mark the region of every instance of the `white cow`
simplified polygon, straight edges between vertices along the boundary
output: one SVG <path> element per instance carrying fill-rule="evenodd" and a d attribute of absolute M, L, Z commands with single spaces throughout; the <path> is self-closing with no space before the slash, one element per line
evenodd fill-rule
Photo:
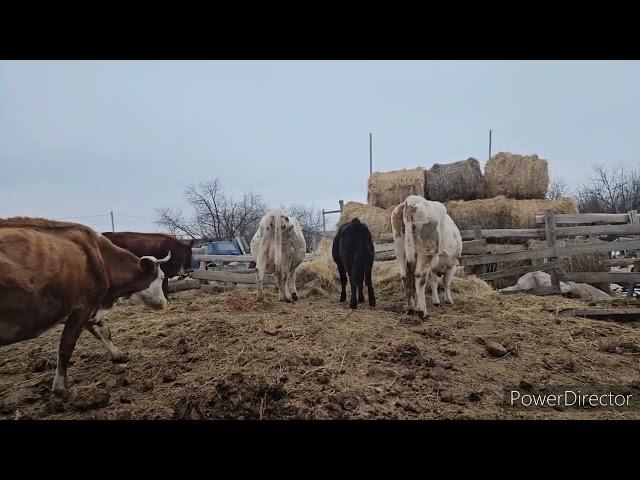
<path fill-rule="evenodd" d="M 445 302 L 453 304 L 450 287 L 452 278 L 459 263 L 463 246 L 460 231 L 455 223 L 447 213 L 443 224 L 440 228 L 440 242 L 437 254 L 432 262 L 431 278 L 432 298 L 433 305 L 440 305 L 440 302 L 437 291 L 438 285 L 438 277 L 442 277 L 444 290 Z"/>
<path fill-rule="evenodd" d="M 426 310 L 425 290 L 427 279 L 431 282 L 433 301 L 438 304 L 437 291 L 437 275 L 444 275 L 445 293 L 445 300 L 452 303 L 450 291 L 450 283 L 462 250 L 462 242 L 459 231 L 447 214 L 446 207 L 440 202 L 429 201 L 418 195 L 410 195 L 392 211 L 391 219 L 395 250 L 407 299 L 407 312 L 425 316 Z"/>
<path fill-rule="evenodd" d="M 276 281 L 279 292 L 279 300 L 288 302 L 297 301 L 296 280 L 295 270 L 303 262 L 306 251 L 306 243 L 300 226 L 297 220 L 278 209 L 274 209 L 266 214 L 261 220 L 259 227 L 251 242 L 250 249 L 256 261 L 257 293 L 258 300 L 262 300 L 264 296 L 262 287 L 265 273 L 275 273 Z"/>

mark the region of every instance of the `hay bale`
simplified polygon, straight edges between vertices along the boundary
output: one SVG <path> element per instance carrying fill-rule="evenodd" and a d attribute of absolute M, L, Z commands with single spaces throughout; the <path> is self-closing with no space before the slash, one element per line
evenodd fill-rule
<path fill-rule="evenodd" d="M 434 164 L 426 173 L 426 185 L 425 198 L 436 201 L 445 202 L 452 200 L 472 200 L 483 198 L 484 186 L 482 173 L 480 163 L 474 157 L 469 159 L 448 164 Z"/>
<path fill-rule="evenodd" d="M 546 197 L 549 181 L 549 177 L 547 160 L 540 158 L 536 155 L 520 155 L 501 152 L 489 159 L 485 167 L 484 182 L 484 193 L 487 198 L 503 195 L 517 199 L 542 199 Z"/>
<path fill-rule="evenodd" d="M 344 206 L 339 220 L 335 228 L 337 228 L 357 217 L 362 222 L 367 225 L 371 233 L 374 242 L 378 241 L 383 233 L 391 233 L 391 213 L 395 206 L 386 209 L 377 207 L 367 204 L 356 202 L 347 202 Z"/>
<path fill-rule="evenodd" d="M 476 225 L 480 225 L 484 229 L 498 229 L 541 228 L 535 224 L 535 215 L 543 214 L 546 209 L 552 209 L 556 213 L 578 213 L 576 200 L 567 197 L 556 200 L 518 200 L 501 196 L 492 198 L 467 201 L 451 201 L 446 203 L 447 211 L 460 230 L 471 229 Z"/>
<path fill-rule="evenodd" d="M 403 202 L 408 195 L 425 195 L 426 173 L 423 168 L 419 167 L 411 170 L 406 169 L 388 172 L 375 172 L 369 177 L 368 184 L 368 203 L 373 206 L 381 208 L 392 208 Z"/>

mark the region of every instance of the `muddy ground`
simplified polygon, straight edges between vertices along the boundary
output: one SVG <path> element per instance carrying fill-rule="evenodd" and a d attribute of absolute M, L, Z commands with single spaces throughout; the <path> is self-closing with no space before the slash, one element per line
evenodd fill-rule
<path fill-rule="evenodd" d="M 66 403 L 51 397 L 50 389 L 54 374 L 61 325 L 36 339 L 0 349 L 0 419 L 516 419 L 521 418 L 640 419 L 640 409 L 518 409 L 506 403 L 505 390 L 542 392 L 568 387 L 588 392 L 593 389 L 623 391 L 640 396 L 640 332 L 638 324 L 622 324 L 565 317 L 545 309 L 588 305 L 587 301 L 525 295 L 504 295 L 480 289 L 469 296 L 460 295 L 465 285 L 454 279 L 454 306 L 430 307 L 431 316 L 423 321 L 403 313 L 402 299 L 379 290 L 377 308 L 362 306 L 355 312 L 338 303 L 338 295 L 315 291 L 295 304 L 278 303 L 273 290 L 265 303 L 256 302 L 253 288 L 213 294 L 190 291 L 173 294 L 167 310 L 156 312 L 127 302 L 114 308 L 109 317 L 115 343 L 131 357 L 127 364 L 112 364 L 106 351 L 87 331 L 81 335 L 68 373 L 72 396 Z"/>

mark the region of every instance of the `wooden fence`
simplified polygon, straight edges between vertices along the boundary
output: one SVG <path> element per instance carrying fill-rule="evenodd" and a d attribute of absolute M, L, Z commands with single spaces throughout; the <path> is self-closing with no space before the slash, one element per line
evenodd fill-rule
<path fill-rule="evenodd" d="M 479 278 L 490 281 L 508 277 L 513 277 L 536 271 L 550 271 L 552 278 L 552 292 L 559 292 L 560 281 L 565 280 L 590 283 L 613 283 L 629 285 L 628 295 L 632 297 L 635 282 L 640 284 L 640 266 L 638 262 L 639 238 L 623 239 L 627 237 L 640 236 L 640 219 L 636 210 L 623 214 L 556 214 L 547 210 L 544 215 L 536 215 L 536 222 L 542 228 L 532 229 L 482 229 L 478 227 L 471 230 L 462 230 L 463 248 L 461 264 L 467 267 L 482 265 L 501 264 L 518 261 L 540 259 L 545 261 L 540 265 L 530 265 L 478 274 Z M 236 256 L 228 255 L 205 255 L 201 249 L 194 249 L 194 260 L 200 261 L 200 268 L 190 274 L 193 279 L 245 284 L 255 283 L 255 259 L 249 254 Z M 560 268 L 562 258 L 584 254 L 612 252 L 613 251 L 634 252 L 635 259 L 604 260 L 603 264 L 609 266 L 624 266 L 635 265 L 634 272 L 585 272 L 563 273 Z M 489 254 L 487 240 L 546 240 L 546 247 L 508 253 Z M 393 260 L 395 256 L 392 234 L 383 234 L 374 247 L 377 261 Z M 593 244 L 558 246 L 556 242 L 560 238 L 572 238 L 582 236 L 606 237 L 609 241 Z M 265 283 L 274 283 L 272 274 L 265 277 Z M 315 259 L 315 253 L 306 254 L 305 261 Z M 236 267 L 227 265 L 236 262 Z"/>

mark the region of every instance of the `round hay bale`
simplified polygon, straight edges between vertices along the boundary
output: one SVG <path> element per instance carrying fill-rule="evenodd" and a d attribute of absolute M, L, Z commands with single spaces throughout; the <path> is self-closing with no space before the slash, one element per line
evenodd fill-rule
<path fill-rule="evenodd" d="M 490 198 L 501 195 L 517 199 L 542 199 L 546 197 L 549 181 L 548 165 L 547 160 L 540 158 L 536 155 L 529 155 L 525 156 L 509 153 L 500 152 L 489 159 L 485 167 L 484 182 L 484 192 L 486 197 Z"/>
<path fill-rule="evenodd" d="M 476 225 L 480 225 L 482 229 L 506 229 L 543 228 L 535 224 L 535 215 L 543 214 L 546 209 L 552 209 L 556 213 L 578 213 L 576 200 L 567 197 L 556 200 L 519 200 L 508 198 L 504 196 L 498 196 L 493 198 L 468 201 L 451 201 L 446 203 L 447 211 L 460 230 L 471 229 Z"/>
<path fill-rule="evenodd" d="M 347 202 L 344 206 L 339 220 L 336 226 L 336 229 L 355 218 L 359 218 L 361 222 L 367 225 L 371 233 L 374 242 L 380 240 L 380 236 L 385 233 L 391 233 L 391 213 L 397 204 L 390 208 L 385 209 L 357 202 Z"/>
<path fill-rule="evenodd" d="M 434 164 L 426 173 L 426 187 L 425 198 L 435 201 L 444 202 L 455 200 L 472 200 L 483 198 L 484 186 L 482 173 L 480 164 L 476 158 L 470 158 L 469 159 L 448 164 Z"/>
<path fill-rule="evenodd" d="M 407 196 L 412 195 L 419 195 L 424 196 L 426 181 L 425 176 L 426 172 L 423 168 L 419 167 L 411 170 L 406 169 L 388 172 L 375 172 L 369 177 L 368 184 L 368 203 L 373 206 L 381 208 L 385 208 L 394 207 L 404 201 Z"/>

